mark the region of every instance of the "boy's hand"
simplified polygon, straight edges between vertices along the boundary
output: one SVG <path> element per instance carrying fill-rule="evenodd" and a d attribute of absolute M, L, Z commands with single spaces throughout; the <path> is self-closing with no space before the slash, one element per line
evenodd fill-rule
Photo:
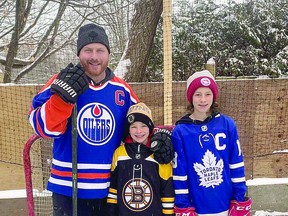
<path fill-rule="evenodd" d="M 165 129 L 157 129 L 154 133 L 151 139 L 151 149 L 154 153 L 154 159 L 161 164 L 166 164 L 172 161 L 172 160 L 174 156 L 174 151 L 171 139 L 171 133 L 169 130 Z"/>

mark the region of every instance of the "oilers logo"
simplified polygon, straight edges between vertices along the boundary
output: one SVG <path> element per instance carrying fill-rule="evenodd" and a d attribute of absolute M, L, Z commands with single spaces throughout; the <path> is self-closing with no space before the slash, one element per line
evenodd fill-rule
<path fill-rule="evenodd" d="M 124 187 L 123 190 L 122 196 L 123 202 L 126 206 L 128 208 L 133 211 L 138 212 L 142 211 L 146 209 L 151 205 L 153 198 L 153 192 L 150 184 L 145 179 L 135 178 L 127 182 Z"/>
<path fill-rule="evenodd" d="M 92 145 L 103 145 L 107 143 L 111 138 L 114 132 L 115 128 L 115 120 L 113 115 L 111 111 L 105 106 L 101 104 L 97 103 L 93 103 L 85 105 L 80 111 L 78 115 L 77 124 L 79 135 L 86 142 Z"/>

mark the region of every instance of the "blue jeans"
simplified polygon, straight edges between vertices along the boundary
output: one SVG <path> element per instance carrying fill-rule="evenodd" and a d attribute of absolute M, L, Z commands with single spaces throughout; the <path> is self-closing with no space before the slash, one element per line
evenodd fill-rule
<path fill-rule="evenodd" d="M 77 208 L 78 212 L 77 216 L 105 216 L 105 212 L 106 198 L 102 199 L 80 199 L 78 198 L 77 204 L 78 204 Z M 73 206 L 72 197 L 62 195 L 54 193 L 52 194 L 53 206 L 53 216 L 72 216 L 73 214 Z"/>

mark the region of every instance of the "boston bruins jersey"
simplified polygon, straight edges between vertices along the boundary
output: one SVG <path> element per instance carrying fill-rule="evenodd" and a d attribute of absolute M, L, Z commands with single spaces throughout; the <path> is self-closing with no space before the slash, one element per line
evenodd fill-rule
<path fill-rule="evenodd" d="M 158 164 L 153 158 L 153 154 L 147 146 L 137 143 L 127 143 L 117 148 L 114 154 L 111 171 L 111 182 L 107 202 L 107 216 L 130 216 L 134 215 L 141 216 L 150 216 L 174 215 L 174 193 L 172 175 L 172 168 L 171 164 Z"/>

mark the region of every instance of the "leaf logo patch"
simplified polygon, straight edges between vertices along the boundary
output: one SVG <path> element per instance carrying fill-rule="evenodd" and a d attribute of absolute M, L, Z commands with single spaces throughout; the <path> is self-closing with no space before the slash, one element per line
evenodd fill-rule
<path fill-rule="evenodd" d="M 216 157 L 215 156 L 211 151 L 207 150 L 204 155 L 202 159 L 203 164 L 199 163 L 194 163 L 194 169 L 197 173 L 200 178 L 200 186 L 207 187 L 205 188 L 211 187 L 215 188 L 214 187 L 221 184 L 223 181 L 223 174 L 222 176 L 223 170 L 223 160 L 221 159 L 217 161 Z"/>

